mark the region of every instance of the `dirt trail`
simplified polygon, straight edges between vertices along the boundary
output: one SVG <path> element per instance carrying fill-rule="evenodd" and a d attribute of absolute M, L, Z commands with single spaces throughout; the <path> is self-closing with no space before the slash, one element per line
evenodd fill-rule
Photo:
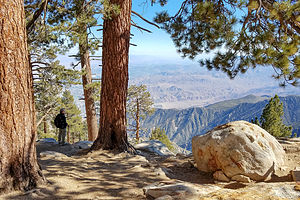
<path fill-rule="evenodd" d="M 214 182 L 211 174 L 199 172 L 194 166 L 193 159 L 190 157 L 179 156 L 166 158 L 149 154 L 145 157 L 137 155 L 131 155 L 127 153 L 115 153 L 108 151 L 103 151 L 93 152 L 85 155 L 71 156 L 48 156 L 39 158 L 39 162 L 49 183 L 27 193 L 15 192 L 0 197 L 0 199 L 32 199 L 36 200 L 41 199 L 101 199 L 146 199 L 142 189 L 143 187 L 157 182 L 166 183 L 181 181 L 192 183 L 200 186 L 205 184 L 218 186 L 231 191 L 225 193 L 221 191 L 211 195 L 220 199 L 241 199 L 249 197 L 249 191 L 253 190 L 253 194 L 262 188 L 268 190 L 277 184 L 294 186 L 295 182 L 292 182 L 288 174 L 290 170 L 297 166 L 300 166 L 300 142 L 292 142 L 292 144 L 282 144 L 287 152 L 287 166 L 281 172 L 278 177 L 274 176 L 272 180 L 267 183 L 257 183 L 243 184 L 234 182 L 226 183 L 220 183 Z M 242 196 L 248 191 L 248 196 Z M 208 197 L 203 199 L 215 199 Z"/>

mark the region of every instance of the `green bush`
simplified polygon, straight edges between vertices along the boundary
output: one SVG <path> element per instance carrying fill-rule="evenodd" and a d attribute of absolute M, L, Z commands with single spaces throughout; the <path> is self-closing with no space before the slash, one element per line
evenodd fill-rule
<path fill-rule="evenodd" d="M 158 140 L 167 146 L 167 147 L 170 151 L 174 151 L 175 149 L 172 144 L 172 142 L 171 142 L 166 134 L 164 129 L 156 128 L 151 132 L 150 140 Z"/>

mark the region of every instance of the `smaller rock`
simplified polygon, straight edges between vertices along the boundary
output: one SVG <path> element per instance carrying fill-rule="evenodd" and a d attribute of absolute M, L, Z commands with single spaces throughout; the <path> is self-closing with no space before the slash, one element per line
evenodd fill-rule
<path fill-rule="evenodd" d="M 181 166 L 181 167 L 186 168 L 194 168 L 195 167 L 193 162 L 190 160 L 186 161 L 188 162 L 184 162 Z"/>
<path fill-rule="evenodd" d="M 295 186 L 294 185 L 294 189 L 297 191 L 300 191 L 300 182 L 297 182 Z"/>
<path fill-rule="evenodd" d="M 171 152 L 166 146 L 166 145 L 157 140 L 150 140 L 148 141 L 147 141 L 137 144 L 134 145 L 135 149 L 151 152 L 161 156 L 174 156 L 174 153 Z"/>
<path fill-rule="evenodd" d="M 155 199 L 156 200 L 173 200 L 173 199 L 170 195 L 166 195 Z"/>
<path fill-rule="evenodd" d="M 300 167 L 296 167 L 295 169 L 291 171 L 292 177 L 293 177 L 293 181 L 298 182 L 300 182 Z"/>
<path fill-rule="evenodd" d="M 251 181 L 252 180 L 248 177 L 243 175 L 236 175 L 232 177 L 231 180 L 232 180 L 245 183 L 250 183 Z"/>
<path fill-rule="evenodd" d="M 154 167 L 153 166 L 153 164 L 152 164 L 148 162 L 149 163 L 145 163 L 141 165 L 141 167 L 148 168 Z"/>
<path fill-rule="evenodd" d="M 43 138 L 36 141 L 39 143 L 48 143 L 57 144 L 57 141 L 53 138 Z"/>
<path fill-rule="evenodd" d="M 146 171 L 147 170 L 140 165 L 138 165 L 133 167 L 127 170 L 130 172 L 137 173 L 142 173 Z"/>
<path fill-rule="evenodd" d="M 80 141 L 75 143 L 72 145 L 76 148 L 81 149 L 88 149 L 92 146 L 93 142 L 91 141 Z"/>
<path fill-rule="evenodd" d="M 161 178 L 166 179 L 170 179 L 168 177 L 169 173 L 167 169 L 166 168 L 162 168 L 158 167 L 160 168 L 156 168 L 153 170 L 156 174 L 158 176 Z"/>
<path fill-rule="evenodd" d="M 190 183 L 184 182 L 175 182 L 173 183 L 162 183 L 150 185 L 143 188 L 144 193 L 147 197 L 151 197 L 155 199 L 165 199 L 162 197 L 166 197 L 166 199 L 170 198 L 170 197 L 177 200 L 195 200 L 204 195 L 220 190 L 221 188 L 217 186 L 203 185 L 200 187 L 196 185 Z"/>
<path fill-rule="evenodd" d="M 216 171 L 213 175 L 214 179 L 218 180 L 219 181 L 228 182 L 231 180 L 221 171 Z"/>
<path fill-rule="evenodd" d="M 150 163 L 149 162 L 144 156 L 136 155 L 134 156 L 133 156 L 129 158 L 128 158 L 127 162 L 130 163 L 144 163 L 142 164 L 146 163 Z"/>
<path fill-rule="evenodd" d="M 145 194 L 154 198 L 157 198 L 165 196 L 177 196 L 179 195 L 183 197 L 189 197 L 194 196 L 196 192 L 195 189 L 184 184 L 179 184 L 179 183 L 177 184 L 168 185 L 160 186 L 155 186 L 145 187 L 144 190 Z M 183 199 L 185 198 L 181 198 Z"/>
<path fill-rule="evenodd" d="M 40 157 L 57 158 L 67 158 L 68 156 L 62 153 L 57 152 L 53 151 L 45 151 L 40 153 Z"/>

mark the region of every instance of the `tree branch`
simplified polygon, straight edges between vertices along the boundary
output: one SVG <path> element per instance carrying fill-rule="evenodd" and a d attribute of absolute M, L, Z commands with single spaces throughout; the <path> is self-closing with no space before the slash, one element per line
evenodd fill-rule
<path fill-rule="evenodd" d="M 38 10 L 35 11 L 33 16 L 31 20 L 27 23 L 26 28 L 27 34 L 30 33 L 35 22 L 40 16 L 43 11 L 44 11 L 47 6 L 48 2 L 48 0 L 44 0 L 44 1 L 41 5 Z"/>
<path fill-rule="evenodd" d="M 139 14 L 134 11 L 132 11 L 132 13 L 139 17 L 141 19 L 149 24 L 150 24 L 158 28 L 159 29 L 161 28 L 156 24 L 144 18 Z"/>
<path fill-rule="evenodd" d="M 133 23 L 131 23 L 131 25 L 143 31 L 145 31 L 151 33 L 153 33 L 149 30 L 144 28 L 137 25 Z"/>
<path fill-rule="evenodd" d="M 45 113 L 42 117 L 37 123 L 36 127 L 38 127 L 44 119 L 53 108 L 54 107 L 50 107 Z M 52 102 L 51 104 L 47 104 L 45 107 L 51 106 L 55 104 L 57 102 Z"/>
<path fill-rule="evenodd" d="M 33 65 L 36 64 L 42 64 L 47 66 L 51 65 L 49 63 L 37 61 L 35 61 L 30 63 L 34 66 L 40 66 L 38 65 Z"/>

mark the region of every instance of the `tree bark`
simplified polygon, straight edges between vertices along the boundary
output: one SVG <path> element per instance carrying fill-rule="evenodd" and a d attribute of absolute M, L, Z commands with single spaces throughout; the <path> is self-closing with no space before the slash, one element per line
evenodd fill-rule
<path fill-rule="evenodd" d="M 88 135 L 88 139 L 89 141 L 93 141 L 97 138 L 98 132 L 97 121 L 95 105 L 93 97 L 93 88 L 87 86 L 92 83 L 92 74 L 91 70 L 89 54 L 88 47 L 88 39 L 86 27 L 85 26 L 86 42 L 84 43 L 79 45 L 81 64 L 82 69 L 85 73 L 82 76 L 83 87 L 85 100 L 85 106 L 87 119 Z"/>
<path fill-rule="evenodd" d="M 44 133 L 47 133 L 47 122 L 44 118 L 43 124 L 44 128 Z"/>
<path fill-rule="evenodd" d="M 24 11 L 23 4 L 24 0 L 0 0 L 0 32 L 1 30 L 0 44 L 0 133 L 0 193 L 15 190 L 28 190 L 33 188 L 45 181 L 37 161 L 35 145 L 36 136 L 35 113 L 33 98 L 33 86 L 32 82 L 31 69 L 29 65 Z"/>
<path fill-rule="evenodd" d="M 138 143 L 139 141 L 139 136 L 140 122 L 139 123 L 140 117 L 140 110 L 139 105 L 140 107 L 139 103 L 139 99 L 137 97 L 137 103 L 136 101 L 137 105 L 136 120 L 136 139 Z"/>
<path fill-rule="evenodd" d="M 72 144 L 76 143 L 75 142 L 75 134 L 76 133 L 72 132 Z"/>
<path fill-rule="evenodd" d="M 67 142 L 70 143 L 70 129 L 68 125 L 67 128 Z"/>
<path fill-rule="evenodd" d="M 112 14 L 111 18 L 105 18 L 103 26 L 103 37 L 102 60 L 102 86 L 101 91 L 100 114 L 100 126 L 98 136 L 91 149 L 93 150 L 102 149 L 116 149 L 121 151 L 128 150 L 129 145 L 128 144 L 126 126 L 126 103 L 128 83 L 128 60 L 130 35 L 131 15 L 131 0 L 111 0 L 110 3 L 115 4 L 119 6 L 120 12 L 118 15 Z"/>

